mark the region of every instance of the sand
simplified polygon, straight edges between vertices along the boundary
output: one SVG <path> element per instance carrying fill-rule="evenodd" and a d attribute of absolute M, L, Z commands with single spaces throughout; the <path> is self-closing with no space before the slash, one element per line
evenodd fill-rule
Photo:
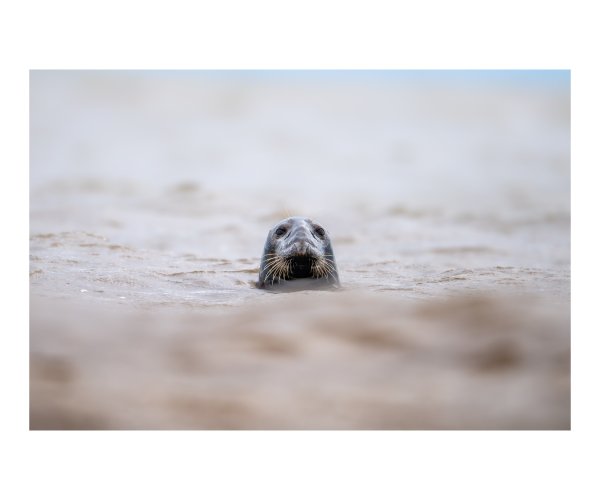
<path fill-rule="evenodd" d="M 35 72 L 31 74 L 30 323 L 30 425 L 32 429 L 570 429 L 570 99 L 568 84 L 550 78 L 427 78 L 385 73 L 282 74 Z M 343 290 L 270 294 L 254 287 L 263 243 L 269 228 L 286 215 L 306 215 L 321 222 L 331 234 Z"/>

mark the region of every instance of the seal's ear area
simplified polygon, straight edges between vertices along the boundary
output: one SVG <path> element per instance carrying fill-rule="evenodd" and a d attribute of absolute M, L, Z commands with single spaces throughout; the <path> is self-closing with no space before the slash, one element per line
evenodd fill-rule
<path fill-rule="evenodd" d="M 328 239 L 327 243 L 324 248 L 324 253 L 332 258 L 332 260 L 335 260 L 334 254 L 331 242 Z"/>

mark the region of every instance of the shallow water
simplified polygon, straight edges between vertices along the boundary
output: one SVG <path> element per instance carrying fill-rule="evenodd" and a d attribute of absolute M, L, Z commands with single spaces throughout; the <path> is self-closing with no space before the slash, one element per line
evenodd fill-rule
<path fill-rule="evenodd" d="M 570 209 L 569 88 L 563 85 L 404 79 L 345 75 L 335 77 L 220 74 L 32 72 L 31 79 L 30 283 L 31 289 L 31 427 L 40 428 L 570 428 Z M 264 239 L 270 227 L 288 215 L 305 215 L 322 223 L 331 234 L 343 291 L 269 294 L 254 287 Z"/>

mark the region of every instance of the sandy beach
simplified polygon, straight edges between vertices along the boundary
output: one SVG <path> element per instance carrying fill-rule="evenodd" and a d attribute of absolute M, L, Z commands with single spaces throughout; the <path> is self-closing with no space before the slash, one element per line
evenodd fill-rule
<path fill-rule="evenodd" d="M 570 429 L 570 86 L 563 73 L 460 74 L 393 72 L 86 72 L 32 71 L 30 83 L 30 429 Z M 268 293 L 255 287 L 264 239 L 272 226 L 288 215 L 304 215 L 319 221 L 330 232 L 343 288 L 337 292 L 305 291 L 287 294 Z"/>

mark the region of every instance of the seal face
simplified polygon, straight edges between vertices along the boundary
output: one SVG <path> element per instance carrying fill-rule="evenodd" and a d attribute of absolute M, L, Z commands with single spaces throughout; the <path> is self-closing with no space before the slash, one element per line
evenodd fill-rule
<path fill-rule="evenodd" d="M 321 288 L 337 288 L 340 284 L 335 260 L 329 235 L 321 225 L 303 217 L 291 217 L 281 221 L 269 231 L 265 244 L 261 262 L 257 286 L 261 288 L 286 291 Z"/>

